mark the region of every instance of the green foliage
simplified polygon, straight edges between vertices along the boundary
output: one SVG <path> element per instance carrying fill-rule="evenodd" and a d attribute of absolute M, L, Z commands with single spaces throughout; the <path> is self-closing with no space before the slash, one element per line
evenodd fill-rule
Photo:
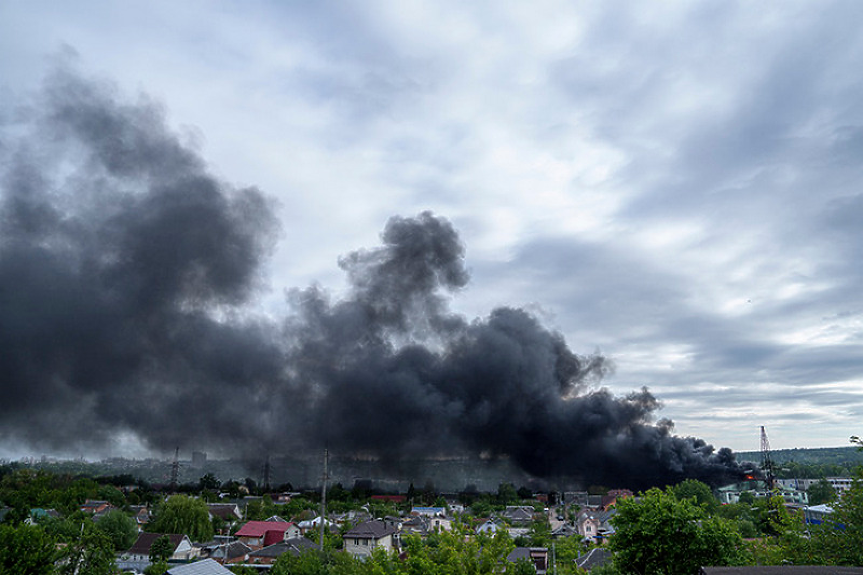
<path fill-rule="evenodd" d="M 193 541 L 207 541 L 213 538 L 213 527 L 209 517 L 207 505 L 203 501 L 183 495 L 175 495 L 170 497 L 157 508 L 152 522 L 148 524 L 148 531 L 158 533 L 187 534 Z"/>
<path fill-rule="evenodd" d="M 164 561 L 159 561 L 150 564 L 144 571 L 144 575 L 162 575 L 166 572 L 169 567 L 168 563 Z"/>
<path fill-rule="evenodd" d="M 54 573 L 54 562 L 56 555 L 53 539 L 40 527 L 23 525 L 16 528 L 8 525 L 0 525 L 0 575 L 48 575 Z"/>
<path fill-rule="evenodd" d="M 493 511 L 492 507 L 490 503 L 484 500 L 477 500 L 471 505 L 470 510 L 471 514 L 477 517 L 489 517 Z"/>
<path fill-rule="evenodd" d="M 154 563 L 165 562 L 173 555 L 174 548 L 175 548 L 168 535 L 164 535 L 157 538 L 151 545 L 149 556 L 150 561 Z"/>
<path fill-rule="evenodd" d="M 840 565 L 863 565 L 863 470 L 860 470 L 850 489 L 843 494 L 832 506 L 834 511 L 828 523 L 815 532 L 815 539 L 823 547 L 826 558 L 829 562 Z"/>
<path fill-rule="evenodd" d="M 690 499 L 694 499 L 697 504 L 703 506 L 708 513 L 714 513 L 719 506 L 719 503 L 708 485 L 700 481 L 693 479 L 686 479 L 673 487 L 672 492 L 678 500 Z"/>
<path fill-rule="evenodd" d="M 497 503 L 501 505 L 512 505 L 520 502 L 520 499 L 516 489 L 511 483 L 500 483 L 497 494 Z"/>
<path fill-rule="evenodd" d="M 825 479 L 823 478 L 816 483 L 811 485 L 807 491 L 809 505 L 817 505 L 831 502 L 836 496 L 835 488 Z"/>
<path fill-rule="evenodd" d="M 548 521 L 547 517 L 543 516 L 543 518 L 534 520 L 531 524 L 529 536 L 530 546 L 535 547 L 549 547 L 551 540 L 551 527 Z"/>
<path fill-rule="evenodd" d="M 81 535 L 77 538 L 67 542 L 63 548 L 58 566 L 58 575 L 110 575 L 117 571 L 115 560 L 114 545 L 110 538 L 103 532 L 85 523 L 82 527 Z"/>
<path fill-rule="evenodd" d="M 589 546 L 582 541 L 580 537 L 573 536 L 554 540 L 554 553 L 557 563 L 557 570 L 559 575 L 575 575 L 578 571 L 575 561 L 578 557 L 588 551 Z"/>
<path fill-rule="evenodd" d="M 199 490 L 204 491 L 202 490 L 217 491 L 221 485 L 219 481 L 214 474 L 208 472 L 200 478 L 199 483 Z"/>
<path fill-rule="evenodd" d="M 610 540 L 610 548 L 615 554 L 615 566 L 620 573 L 646 575 L 691 575 L 697 573 L 700 567 L 706 565 L 714 566 L 736 564 L 741 560 L 740 550 L 742 543 L 740 536 L 731 522 L 717 517 L 708 517 L 704 509 L 690 499 L 678 500 L 670 489 L 664 491 L 654 488 L 641 495 L 640 499 L 628 498 L 618 501 L 616 515 L 612 520 L 616 533 Z"/>
<path fill-rule="evenodd" d="M 508 575 L 535 575 L 536 571 L 534 564 L 529 560 L 525 558 L 521 558 L 516 561 L 507 565 L 505 572 Z"/>
<path fill-rule="evenodd" d="M 138 534 L 137 526 L 135 520 L 131 517 L 119 510 L 111 510 L 98 520 L 96 527 L 108 536 L 112 542 L 113 546 L 116 551 L 122 551 L 130 548 L 134 543 Z"/>

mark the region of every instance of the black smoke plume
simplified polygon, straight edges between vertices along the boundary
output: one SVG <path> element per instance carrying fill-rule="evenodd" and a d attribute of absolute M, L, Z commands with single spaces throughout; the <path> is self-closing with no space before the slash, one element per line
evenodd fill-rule
<path fill-rule="evenodd" d="M 715 451 L 700 439 L 675 437 L 668 421 L 652 422 L 659 403 L 645 388 L 621 399 L 596 386 L 610 368 L 603 356 L 573 354 L 562 336 L 548 329 L 523 309 L 499 308 L 472 322 L 448 310 L 448 299 L 469 281 L 463 244 L 449 222 L 428 212 L 409 218 L 393 217 L 384 227 L 381 247 L 353 252 L 339 261 L 352 286 L 347 296 L 335 301 L 320 287 L 290 291 L 286 319 L 279 323 L 255 317 L 250 310 L 261 283 L 260 268 L 279 235 L 272 200 L 254 188 L 238 189 L 214 177 L 198 154 L 167 128 L 161 108 L 145 98 L 129 103 L 108 83 L 85 79 L 64 67 L 51 77 L 34 105 L 9 115 L 0 144 L 0 403 L 0 435 L 6 443 L 67 452 L 113 445 L 118 436 L 131 435 L 163 453 L 178 445 L 236 453 L 289 453 L 328 445 L 333 451 L 377 458 L 383 466 L 407 458 L 465 455 L 508 458 L 533 476 L 639 488 L 693 477 L 715 484 L 742 475 L 729 449 Z"/>

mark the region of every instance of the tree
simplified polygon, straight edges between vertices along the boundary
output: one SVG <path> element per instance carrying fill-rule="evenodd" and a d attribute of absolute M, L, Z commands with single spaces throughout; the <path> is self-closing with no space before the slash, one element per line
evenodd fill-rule
<path fill-rule="evenodd" d="M 138 535 L 136 521 L 120 510 L 111 510 L 98 520 L 96 527 L 108 536 L 112 542 L 113 546 L 116 551 L 122 551 L 130 548 L 134 543 Z"/>
<path fill-rule="evenodd" d="M 615 566 L 620 573 L 646 575 L 691 575 L 697 573 L 701 566 L 714 566 L 735 564 L 740 561 L 742 540 L 731 522 L 715 517 L 708 517 L 704 509 L 690 499 L 678 500 L 671 489 L 663 491 L 653 487 L 639 498 L 626 498 L 616 503 L 617 515 L 611 520 L 616 532 L 609 545 L 614 554 Z"/>
<path fill-rule="evenodd" d="M 830 562 L 842 565 L 863 565 L 863 469 L 861 469 L 852 484 L 851 488 L 833 503 L 833 511 L 828 522 L 821 529 L 816 532 L 816 540 L 820 542 L 825 552 L 826 557 Z"/>
<path fill-rule="evenodd" d="M 811 485 L 807 491 L 808 499 L 810 505 L 817 505 L 830 502 L 835 498 L 836 494 L 835 490 L 830 482 L 823 478 L 817 482 Z"/>
<path fill-rule="evenodd" d="M 510 483 L 500 483 L 497 494 L 497 502 L 502 505 L 508 505 L 516 503 L 519 501 L 518 494 L 514 486 Z"/>
<path fill-rule="evenodd" d="M 0 575 L 51 575 L 54 571 L 54 562 L 56 558 L 55 545 L 53 540 L 41 527 L 22 525 L 16 528 L 8 525 L 0 525 Z"/>
<path fill-rule="evenodd" d="M 166 562 L 173 554 L 175 548 L 167 534 L 155 539 L 150 548 L 149 558 L 152 563 Z"/>
<path fill-rule="evenodd" d="M 185 534 L 195 541 L 209 541 L 213 535 L 213 527 L 210 521 L 207 505 L 202 501 L 183 495 L 176 495 L 170 497 L 157 508 L 154 519 L 148 526 L 150 532 Z"/>
<path fill-rule="evenodd" d="M 219 489 L 220 485 L 219 481 L 214 474 L 208 472 L 200 478 L 199 483 L 199 490 L 203 491 L 204 490 L 215 491 Z"/>
<path fill-rule="evenodd" d="M 91 525 L 93 524 L 81 523 L 81 532 L 79 536 L 67 542 L 61 554 L 58 571 L 59 575 L 110 575 L 116 572 L 114 546 L 109 536 Z"/>
<path fill-rule="evenodd" d="M 693 479 L 686 479 L 673 487 L 672 492 L 678 500 L 690 499 L 694 499 L 697 504 L 702 506 L 710 513 L 715 512 L 719 505 L 717 500 L 709 486 L 703 482 Z"/>

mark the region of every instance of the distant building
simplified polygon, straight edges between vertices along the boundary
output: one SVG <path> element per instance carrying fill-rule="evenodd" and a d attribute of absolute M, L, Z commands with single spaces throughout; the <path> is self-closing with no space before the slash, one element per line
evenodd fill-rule
<path fill-rule="evenodd" d="M 744 493 L 750 493 L 756 498 L 766 498 L 777 494 L 769 489 L 764 481 L 754 480 L 726 485 L 718 488 L 717 493 L 720 503 L 727 504 L 738 503 L 741 495 Z M 782 497 L 786 504 L 795 505 L 808 505 L 808 496 L 806 491 L 799 490 L 788 487 L 781 483 L 777 483 L 777 488 L 778 494 Z"/>

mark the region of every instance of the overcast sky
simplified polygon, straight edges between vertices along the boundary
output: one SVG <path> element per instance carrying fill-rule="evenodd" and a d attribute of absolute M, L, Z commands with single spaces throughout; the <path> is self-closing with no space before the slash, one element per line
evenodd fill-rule
<path fill-rule="evenodd" d="M 133 99 L 144 93 L 164 106 L 170 126 L 198 148 L 214 174 L 238 186 L 254 185 L 279 200 L 280 239 L 256 305 L 274 315 L 283 313 L 285 289 L 318 283 L 337 293 L 345 284 L 338 256 L 377 243 L 388 218 L 430 210 L 453 223 L 467 249 L 471 281 L 450 305 L 469 317 L 482 317 L 497 305 L 526 307 L 564 335 L 573 351 L 588 354 L 598 350 L 614 362 L 615 372 L 602 383 L 619 395 L 646 386 L 665 404 L 659 415 L 674 420 L 676 432 L 737 450 L 758 450 L 760 424 L 767 427 L 773 448 L 846 446 L 850 435 L 863 433 L 863 225 L 863 3 L 857 2 L 423 2 L 205 2 L 201 1 L 51 2 L 10 0 L 0 3 L 0 122 L 10 123 L 17 107 L 36 91 L 56 60 L 71 61 L 85 75 L 115 82 L 117 91 Z"/>

